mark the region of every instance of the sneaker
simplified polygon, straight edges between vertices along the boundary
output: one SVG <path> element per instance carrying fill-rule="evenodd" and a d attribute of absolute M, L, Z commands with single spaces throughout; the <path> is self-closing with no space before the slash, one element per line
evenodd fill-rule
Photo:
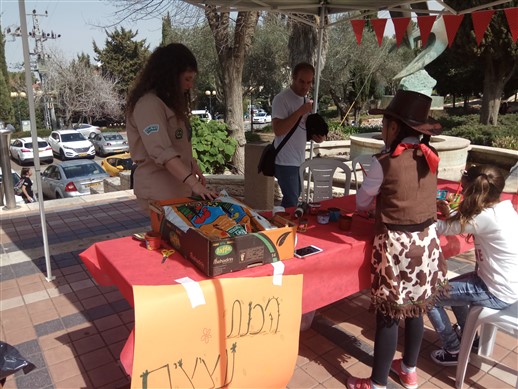
<path fill-rule="evenodd" d="M 402 368 L 402 359 L 393 360 L 391 367 L 391 371 L 398 375 L 400 381 L 403 386 L 407 389 L 414 389 L 418 388 L 417 377 L 417 373 L 416 371 L 408 373 L 404 372 Z"/>
<path fill-rule="evenodd" d="M 346 388 L 349 389 L 371 389 L 371 382 L 370 378 L 363 378 L 349 377 L 347 380 L 346 384 Z"/>
<path fill-rule="evenodd" d="M 453 353 L 451 353 L 443 349 L 439 349 L 441 350 L 436 350 L 431 353 L 431 356 L 432 360 L 438 364 L 445 366 L 456 366 L 458 362 L 458 358 L 459 352 Z"/>

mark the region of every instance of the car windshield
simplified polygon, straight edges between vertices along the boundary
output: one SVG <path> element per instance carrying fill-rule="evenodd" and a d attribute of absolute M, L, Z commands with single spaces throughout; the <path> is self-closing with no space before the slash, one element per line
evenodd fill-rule
<path fill-rule="evenodd" d="M 86 164 L 67 166 L 62 166 L 64 173 L 67 178 L 74 178 L 92 175 L 97 174 L 105 173 L 103 169 L 99 165 L 95 163 Z"/>
<path fill-rule="evenodd" d="M 118 166 L 122 166 L 124 170 L 130 170 L 132 165 L 132 159 L 130 158 L 128 159 L 120 159 L 118 162 Z"/>
<path fill-rule="evenodd" d="M 69 142 L 82 141 L 86 140 L 82 134 L 80 133 L 69 133 L 67 134 L 62 134 L 61 137 L 63 142 Z"/>

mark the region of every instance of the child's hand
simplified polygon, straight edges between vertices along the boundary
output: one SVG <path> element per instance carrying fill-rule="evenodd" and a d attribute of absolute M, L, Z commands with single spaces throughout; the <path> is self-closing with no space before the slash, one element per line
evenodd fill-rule
<path fill-rule="evenodd" d="M 449 203 L 445 200 L 437 200 L 436 205 L 437 203 L 437 211 L 443 216 L 449 216 L 450 212 L 450 210 Z"/>

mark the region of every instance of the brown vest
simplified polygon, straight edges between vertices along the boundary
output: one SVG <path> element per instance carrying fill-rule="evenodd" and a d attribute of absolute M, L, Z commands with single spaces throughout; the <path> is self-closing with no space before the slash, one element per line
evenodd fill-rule
<path fill-rule="evenodd" d="M 376 200 L 376 210 L 377 232 L 385 225 L 418 225 L 431 219 L 436 221 L 437 211 L 436 203 L 437 183 L 437 176 L 431 172 L 425 159 L 421 152 L 413 149 L 403 151 L 398 157 L 393 157 L 388 153 L 375 155 L 382 166 L 384 177 L 383 182 Z"/>

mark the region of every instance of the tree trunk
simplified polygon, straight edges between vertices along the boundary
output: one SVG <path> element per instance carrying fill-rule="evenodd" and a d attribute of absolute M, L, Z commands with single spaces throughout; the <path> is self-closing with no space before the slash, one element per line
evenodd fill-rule
<path fill-rule="evenodd" d="M 486 62 L 483 86 L 483 94 L 480 118 L 480 123 L 487 125 L 491 125 L 496 126 L 498 121 L 498 115 L 502 96 L 504 92 L 504 88 L 507 82 L 513 74 L 516 68 L 516 62 L 512 61 L 506 61 L 493 59 L 490 55 L 486 55 Z"/>
<path fill-rule="evenodd" d="M 289 59 L 291 70 L 297 64 L 301 62 L 308 62 L 317 68 L 318 46 L 318 29 L 311 25 L 293 20 L 288 44 L 289 48 Z M 327 29 L 323 29 L 322 48 L 320 62 L 320 71 L 324 68 L 328 47 L 328 38 Z M 307 15 L 299 14 L 298 17 L 305 19 L 314 25 L 318 25 L 319 17 L 311 15 Z"/>
<path fill-rule="evenodd" d="M 220 65 L 223 70 L 222 82 L 224 98 L 226 102 L 225 116 L 232 135 L 238 141 L 238 147 L 232 161 L 234 168 L 240 173 L 244 173 L 244 148 L 246 141 L 244 133 L 243 110 L 242 101 L 243 97 L 242 84 L 242 76 L 246 52 L 250 50 L 252 38 L 259 16 L 258 12 L 238 12 L 235 25 L 232 25 L 229 12 L 217 13 L 215 6 L 205 6 L 205 15 L 214 37 L 216 50 Z"/>

